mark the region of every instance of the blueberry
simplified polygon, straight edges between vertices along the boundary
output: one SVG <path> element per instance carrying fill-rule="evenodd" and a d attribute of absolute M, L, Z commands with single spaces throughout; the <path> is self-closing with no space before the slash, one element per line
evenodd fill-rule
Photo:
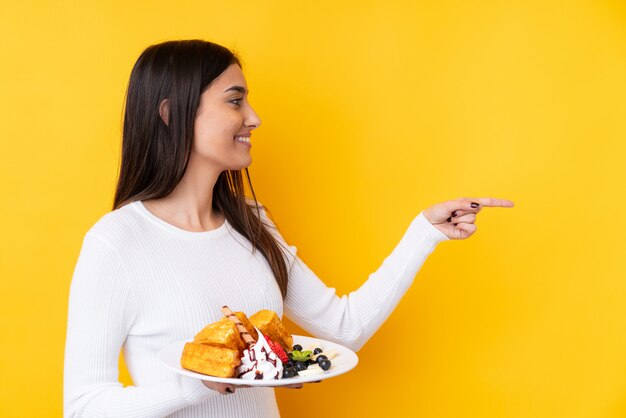
<path fill-rule="evenodd" d="M 319 355 L 318 357 L 317 355 L 316 361 L 318 364 L 323 360 L 328 360 L 327 356 L 323 355 Z"/>
<path fill-rule="evenodd" d="M 298 344 L 297 344 L 293 346 L 293 350 L 296 351 L 302 351 L 302 346 Z"/>
<path fill-rule="evenodd" d="M 297 373 L 297 371 L 292 367 L 288 367 L 283 370 L 283 378 L 290 378 L 294 377 Z"/>
<path fill-rule="evenodd" d="M 306 370 L 308 367 L 308 365 L 304 362 L 296 362 L 296 369 L 299 371 Z"/>
<path fill-rule="evenodd" d="M 289 359 L 286 364 L 286 367 L 290 367 L 294 366 L 294 361 L 291 359 Z"/>
<path fill-rule="evenodd" d="M 327 359 L 323 359 L 318 362 L 318 363 L 320 367 L 321 368 L 325 371 L 329 369 L 331 366 L 331 361 Z"/>
<path fill-rule="evenodd" d="M 314 355 L 316 355 L 324 351 L 322 349 L 318 347 L 319 348 L 315 348 L 313 352 Z"/>

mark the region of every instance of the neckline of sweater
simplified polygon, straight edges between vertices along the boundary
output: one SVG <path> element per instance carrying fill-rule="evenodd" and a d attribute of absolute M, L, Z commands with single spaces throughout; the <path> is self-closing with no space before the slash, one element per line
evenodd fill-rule
<path fill-rule="evenodd" d="M 206 231 L 189 231 L 176 226 L 160 218 L 148 210 L 145 206 L 142 201 L 138 200 L 131 203 L 130 205 L 136 209 L 141 215 L 162 227 L 163 227 L 180 236 L 188 238 L 217 238 L 227 233 L 229 223 L 226 218 L 222 225 L 214 229 Z"/>

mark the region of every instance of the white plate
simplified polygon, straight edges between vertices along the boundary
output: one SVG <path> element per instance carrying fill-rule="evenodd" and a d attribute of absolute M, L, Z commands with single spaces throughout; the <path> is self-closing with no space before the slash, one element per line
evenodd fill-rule
<path fill-rule="evenodd" d="M 322 348 L 325 352 L 336 351 L 336 355 L 331 361 L 331 365 L 330 369 L 320 374 L 308 375 L 282 379 L 272 380 L 245 380 L 237 378 L 224 378 L 211 376 L 191 371 L 181 367 L 180 362 L 184 344 L 193 340 L 179 341 L 164 347 L 157 354 L 160 361 L 169 369 L 181 375 L 208 381 L 226 383 L 237 385 L 242 385 L 268 387 L 275 387 L 308 382 L 320 381 L 346 373 L 355 367 L 358 363 L 358 357 L 353 351 L 341 345 L 328 341 L 305 336 L 293 335 L 294 340 L 294 344 L 300 344 L 305 351 L 309 346 Z"/>

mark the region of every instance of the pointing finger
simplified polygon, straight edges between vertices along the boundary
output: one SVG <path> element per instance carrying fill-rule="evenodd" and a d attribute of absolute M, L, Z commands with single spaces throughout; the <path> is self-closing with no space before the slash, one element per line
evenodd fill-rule
<path fill-rule="evenodd" d="M 473 203 L 478 203 L 482 206 L 487 207 L 514 207 L 514 202 L 505 199 L 489 198 L 477 198 L 471 199 Z"/>
<path fill-rule="evenodd" d="M 484 207 L 512 207 L 515 205 L 512 201 L 504 199 L 488 198 L 460 198 L 455 200 L 444 202 L 444 205 L 447 210 L 452 211 L 470 212 L 477 213 Z"/>

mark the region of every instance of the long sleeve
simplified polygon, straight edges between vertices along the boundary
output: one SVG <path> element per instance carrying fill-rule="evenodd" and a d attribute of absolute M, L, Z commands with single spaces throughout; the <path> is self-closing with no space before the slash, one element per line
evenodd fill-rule
<path fill-rule="evenodd" d="M 199 380 L 179 377 L 165 383 L 136 387 L 124 387 L 118 380 L 118 361 L 121 348 L 138 314 L 137 303 L 117 250 L 100 237 L 87 233 L 74 272 L 70 292 L 64 368 L 64 417 L 162 417 L 184 407 L 195 404 L 218 393 L 203 386 Z"/>
<path fill-rule="evenodd" d="M 289 268 L 289 282 L 287 295 L 285 299 L 285 314 L 305 330 L 318 337 L 339 343 L 357 351 L 368 341 L 390 315 L 412 283 L 418 271 L 439 242 L 450 240 L 447 236 L 435 228 L 424 216 L 422 212 L 414 218 L 398 244 L 375 272 L 371 273 L 368 278 L 357 290 L 340 297 L 336 293 L 336 289 L 327 287 L 324 283 L 297 255 L 297 248 L 287 244 L 263 210 L 261 215 L 270 226 L 273 233 L 289 252 L 287 259 L 291 260 Z"/>

